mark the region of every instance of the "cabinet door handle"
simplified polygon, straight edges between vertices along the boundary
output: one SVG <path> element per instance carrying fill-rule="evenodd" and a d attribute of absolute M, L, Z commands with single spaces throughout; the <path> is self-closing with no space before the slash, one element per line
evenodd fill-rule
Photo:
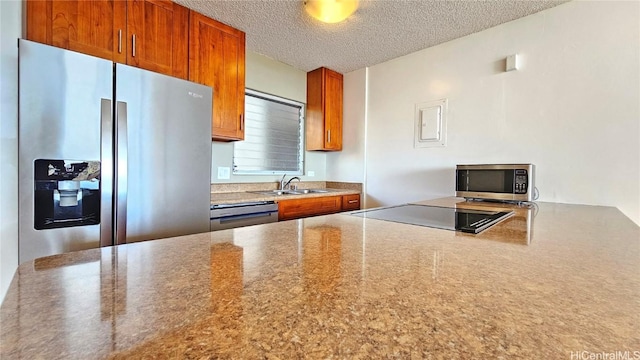
<path fill-rule="evenodd" d="M 353 204 L 358 202 L 358 200 L 349 200 L 348 202 L 349 204 Z"/>
<path fill-rule="evenodd" d="M 243 114 L 240 114 L 240 130 L 243 131 L 244 129 L 244 119 Z"/>
<path fill-rule="evenodd" d="M 121 53 L 122 51 L 122 31 L 123 30 L 119 29 L 118 34 L 118 53 Z"/>
<path fill-rule="evenodd" d="M 136 55 L 136 36 L 137 35 L 133 34 L 132 39 L 132 57 L 135 57 Z"/>
<path fill-rule="evenodd" d="M 330 130 L 331 129 L 327 130 L 328 138 L 327 142 L 330 143 L 331 143 L 331 134 Z"/>

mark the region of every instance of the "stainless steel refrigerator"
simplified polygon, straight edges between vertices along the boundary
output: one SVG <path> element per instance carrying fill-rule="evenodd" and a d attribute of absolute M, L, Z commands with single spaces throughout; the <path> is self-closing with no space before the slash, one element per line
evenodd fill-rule
<path fill-rule="evenodd" d="M 74 52 L 19 39 L 19 262 L 70 251 L 209 231 L 210 190 L 212 88 L 205 86 Z"/>

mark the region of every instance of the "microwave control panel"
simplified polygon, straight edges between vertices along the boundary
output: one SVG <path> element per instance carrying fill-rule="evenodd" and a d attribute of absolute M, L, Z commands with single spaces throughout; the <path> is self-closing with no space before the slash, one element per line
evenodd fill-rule
<path fill-rule="evenodd" d="M 528 177 L 527 170 L 515 170 L 515 174 L 514 189 L 516 194 L 526 194 L 528 190 Z"/>

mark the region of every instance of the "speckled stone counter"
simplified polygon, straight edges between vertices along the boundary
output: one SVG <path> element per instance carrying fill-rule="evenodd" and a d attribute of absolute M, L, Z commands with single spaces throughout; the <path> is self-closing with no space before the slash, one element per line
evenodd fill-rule
<path fill-rule="evenodd" d="M 345 213 L 59 255 L 21 264 L 1 308 L 0 358 L 5 359 L 131 359 L 190 359 L 215 358 L 256 359 L 337 358 L 358 359 L 383 358 L 479 358 L 570 359 L 579 352 L 597 353 L 640 350 L 640 228 L 615 208 L 541 203 L 536 208 L 516 208 L 517 214 L 478 235 L 365 219 Z M 483 204 L 456 204 L 450 200 L 431 204 L 459 206 L 488 206 Z"/>
<path fill-rule="evenodd" d="M 329 191 L 325 193 L 296 194 L 274 195 L 267 195 L 256 192 L 275 190 L 278 188 L 278 183 L 235 183 L 211 184 L 211 204 L 234 204 L 246 202 L 265 201 L 279 201 L 293 199 L 330 196 L 337 196 L 359 194 L 362 192 L 362 185 L 359 183 L 323 182 L 302 182 L 294 184 L 300 189 L 323 189 Z"/>

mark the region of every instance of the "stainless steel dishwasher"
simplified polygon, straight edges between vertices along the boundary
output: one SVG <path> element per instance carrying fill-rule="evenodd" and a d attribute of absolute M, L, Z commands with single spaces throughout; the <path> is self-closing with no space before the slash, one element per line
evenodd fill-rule
<path fill-rule="evenodd" d="M 213 231 L 233 228 L 252 225 L 276 222 L 278 221 L 278 204 L 273 201 L 261 201 L 257 202 L 249 202 L 233 204 L 220 204 L 211 206 L 210 226 L 210 230 Z"/>

